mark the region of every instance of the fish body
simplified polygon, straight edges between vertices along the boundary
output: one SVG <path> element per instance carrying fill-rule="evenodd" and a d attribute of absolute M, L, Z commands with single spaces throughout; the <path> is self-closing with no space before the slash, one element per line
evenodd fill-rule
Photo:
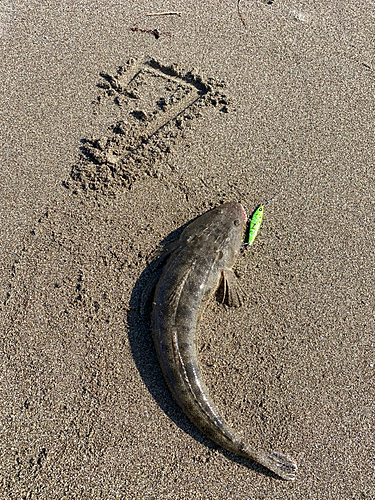
<path fill-rule="evenodd" d="M 232 268 L 241 246 L 242 237 L 247 219 L 245 210 L 239 203 L 231 202 L 222 205 L 200 216 L 185 228 L 170 254 L 156 287 L 153 304 L 153 338 L 161 368 L 170 390 L 179 405 L 192 422 L 214 441 L 224 448 L 236 454 L 252 459 L 266 467 L 285 479 L 294 479 L 296 468 L 295 463 L 285 455 L 275 452 L 255 451 L 238 436 L 227 424 L 212 401 L 199 369 L 196 344 L 196 330 L 207 300 L 215 294 L 223 279 L 223 300 L 226 298 L 229 305 L 239 305 L 239 298 L 232 288 L 233 274 Z"/>

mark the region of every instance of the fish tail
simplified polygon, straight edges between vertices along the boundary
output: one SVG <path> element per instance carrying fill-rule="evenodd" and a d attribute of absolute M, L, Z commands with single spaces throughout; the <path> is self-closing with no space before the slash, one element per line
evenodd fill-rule
<path fill-rule="evenodd" d="M 265 453 L 256 459 L 257 462 L 266 467 L 272 471 L 285 480 L 295 480 L 297 468 L 296 464 L 291 458 L 284 454 L 277 452 L 272 451 L 269 453 Z"/>

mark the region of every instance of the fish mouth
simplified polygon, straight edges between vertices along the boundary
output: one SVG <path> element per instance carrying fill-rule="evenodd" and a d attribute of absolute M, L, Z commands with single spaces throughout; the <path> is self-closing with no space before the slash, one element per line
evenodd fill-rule
<path fill-rule="evenodd" d="M 244 219 L 245 224 L 246 223 L 248 218 L 247 219 L 247 214 L 245 209 L 244 208 L 241 204 L 239 204 L 242 210 L 243 215 Z"/>
<path fill-rule="evenodd" d="M 216 208 L 221 209 L 229 210 L 231 214 L 232 217 L 240 219 L 242 224 L 246 223 L 248 219 L 247 216 L 246 211 L 240 203 L 232 201 L 234 202 L 227 202 Z"/>

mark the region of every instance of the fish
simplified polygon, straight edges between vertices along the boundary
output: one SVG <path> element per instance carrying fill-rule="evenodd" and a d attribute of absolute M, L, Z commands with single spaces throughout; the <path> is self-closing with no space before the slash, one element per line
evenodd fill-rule
<path fill-rule="evenodd" d="M 280 452 L 256 450 L 244 441 L 227 423 L 213 402 L 202 377 L 198 361 L 196 335 L 197 328 L 208 300 L 221 288 L 223 300 L 230 306 L 237 306 L 241 304 L 241 298 L 235 286 L 235 276 L 232 269 L 239 251 L 247 220 L 246 211 L 239 202 L 228 202 L 201 215 L 186 227 L 177 241 L 171 246 L 154 293 L 152 315 L 152 335 L 161 369 L 171 392 L 175 400 L 189 419 L 207 436 L 223 448 L 233 453 L 250 459 L 262 465 L 285 480 L 295 480 L 297 465 L 290 457 Z"/>

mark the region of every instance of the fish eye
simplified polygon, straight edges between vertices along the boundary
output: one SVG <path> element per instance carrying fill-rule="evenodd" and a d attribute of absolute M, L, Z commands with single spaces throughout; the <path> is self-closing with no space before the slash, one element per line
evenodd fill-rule
<path fill-rule="evenodd" d="M 240 224 L 240 221 L 237 219 L 235 221 L 234 219 L 234 224 L 237 228 Z"/>

